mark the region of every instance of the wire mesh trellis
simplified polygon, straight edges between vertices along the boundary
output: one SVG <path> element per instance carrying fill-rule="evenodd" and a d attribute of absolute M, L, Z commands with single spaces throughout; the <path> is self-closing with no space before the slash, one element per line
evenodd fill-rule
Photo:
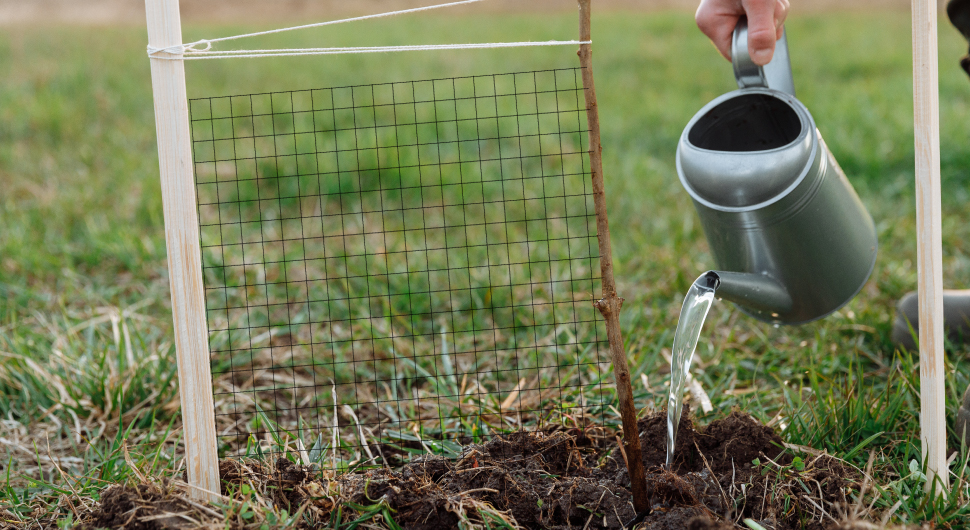
<path fill-rule="evenodd" d="M 600 423 L 614 398 L 607 376 L 608 345 L 604 326 L 592 303 L 600 291 L 596 222 L 591 191 L 585 103 L 580 68 L 551 70 L 197 99 L 190 106 L 219 448 L 227 456 L 243 456 L 279 432 L 300 440 L 322 466 L 389 464 L 417 451 L 456 452 L 460 443 L 481 441 L 498 433 Z"/>

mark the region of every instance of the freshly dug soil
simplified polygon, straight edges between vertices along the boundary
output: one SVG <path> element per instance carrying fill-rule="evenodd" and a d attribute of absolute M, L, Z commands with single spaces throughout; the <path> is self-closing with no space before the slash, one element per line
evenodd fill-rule
<path fill-rule="evenodd" d="M 618 529 L 635 517 L 624 455 L 612 438 L 590 438 L 583 432 L 518 433 L 494 439 L 485 444 L 466 445 L 457 461 L 431 455 L 418 457 L 398 469 L 376 469 L 333 477 L 323 470 L 308 469 L 282 458 L 272 464 L 235 461 L 222 461 L 223 494 L 239 497 L 242 484 L 249 484 L 291 515 L 302 510 L 301 528 L 328 527 L 338 507 L 343 506 L 340 516 L 347 522 L 385 510 L 402 528 L 420 530 L 465 527 L 505 521 L 514 527 L 544 529 Z M 830 514 L 839 512 L 837 506 L 846 504 L 846 490 L 857 482 L 854 470 L 825 455 L 808 458 L 795 466 L 780 437 L 770 428 L 737 411 L 697 431 L 687 409 L 681 422 L 675 460 L 670 470 L 665 469 L 666 417 L 662 411 L 640 420 L 639 426 L 648 486 L 652 496 L 652 510 L 636 527 L 642 529 L 676 529 L 709 530 L 737 527 L 744 518 L 751 518 L 767 529 L 822 529 L 832 522 L 819 508 Z M 149 484 L 136 487 L 112 487 L 105 491 L 99 508 L 86 519 L 84 528 L 166 529 L 191 527 L 189 520 L 204 521 L 212 518 L 174 493 Z M 248 528 L 258 521 L 235 517 L 228 521 L 230 528 Z M 363 507 L 383 506 L 377 509 L 355 511 L 348 502 Z M 183 513 L 186 517 L 164 517 L 166 513 Z"/>
<path fill-rule="evenodd" d="M 145 530 L 166 529 L 177 530 L 195 528 L 202 522 L 215 523 L 220 522 L 211 514 L 197 514 L 200 510 L 183 496 L 175 491 L 165 489 L 153 484 L 142 484 L 134 487 L 122 486 L 111 486 L 102 493 L 100 505 L 82 528 L 98 529 L 103 528 L 123 528 L 127 530 Z"/>

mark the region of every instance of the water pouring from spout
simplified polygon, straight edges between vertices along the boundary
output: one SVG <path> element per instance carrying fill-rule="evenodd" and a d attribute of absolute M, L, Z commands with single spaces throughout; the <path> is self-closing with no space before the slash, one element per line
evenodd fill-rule
<path fill-rule="evenodd" d="M 672 464 L 681 414 L 684 389 L 702 328 L 716 295 L 741 305 L 774 314 L 790 309 L 792 301 L 783 285 L 766 275 L 717 271 L 707 271 L 696 279 L 685 297 L 672 347 L 670 372 L 671 376 L 668 399 L 667 444 L 666 463 L 669 468 Z"/>
<path fill-rule="evenodd" d="M 713 302 L 719 282 L 717 274 L 713 272 L 708 272 L 701 275 L 693 284 L 685 297 L 677 329 L 674 338 L 671 357 L 671 376 L 667 410 L 667 441 L 666 464 L 669 469 L 673 461 L 676 438 L 682 411 L 682 399 L 684 387 L 699 337 L 708 313 Z"/>

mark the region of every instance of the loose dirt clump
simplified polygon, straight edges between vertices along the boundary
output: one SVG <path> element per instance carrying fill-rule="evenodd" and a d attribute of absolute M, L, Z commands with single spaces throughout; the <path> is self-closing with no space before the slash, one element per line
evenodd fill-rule
<path fill-rule="evenodd" d="M 418 530 L 451 528 L 502 527 L 547 529 L 618 528 L 635 518 L 625 457 L 611 437 L 590 437 L 584 432 L 533 432 L 497 437 L 486 443 L 466 445 L 457 459 L 422 454 L 397 469 L 380 468 L 335 476 L 328 471 L 301 466 L 283 458 L 271 463 L 237 460 L 221 462 L 222 494 L 251 502 L 258 500 L 300 516 L 292 523 L 301 528 L 322 528 L 367 517 L 370 525 L 379 527 L 391 517 L 401 528 Z M 636 528 L 656 530 L 669 529 L 714 530 L 736 527 L 746 517 L 775 530 L 802 528 L 823 529 L 833 520 L 822 520 L 846 504 L 845 491 L 857 483 L 856 471 L 825 455 L 798 460 L 771 428 L 738 411 L 697 430 L 686 409 L 680 425 L 676 456 L 671 470 L 665 469 L 666 415 L 662 412 L 643 417 L 639 425 L 652 508 Z M 86 527 L 138 529 L 183 528 L 184 516 L 166 517 L 175 512 L 201 522 L 209 514 L 157 486 L 109 487 L 96 511 L 85 520 Z M 258 520 L 230 517 L 220 526 L 230 528 L 258 528 Z"/>
<path fill-rule="evenodd" d="M 142 484 L 133 487 L 116 485 L 108 487 L 102 494 L 99 508 L 86 520 L 81 529 L 122 528 L 129 530 L 178 530 L 194 528 L 206 523 L 216 524 L 221 522 L 218 512 L 206 513 L 199 509 L 197 504 L 190 502 L 179 491 L 166 489 L 154 484 Z"/>
<path fill-rule="evenodd" d="M 572 436 L 559 432 L 550 434 L 536 433 L 519 433 L 495 439 L 485 444 L 466 446 L 456 462 L 433 456 L 423 456 L 406 465 L 399 471 L 382 470 L 340 479 L 343 496 L 353 502 L 381 499 L 396 511 L 395 521 L 403 527 L 416 529 L 455 528 L 460 524 L 480 524 L 502 520 L 528 528 L 556 528 L 583 527 L 591 515 L 598 515 L 598 528 L 622 528 L 622 522 L 634 518 L 629 491 L 603 476 L 594 473 L 599 455 L 595 449 L 580 449 Z"/>
<path fill-rule="evenodd" d="M 713 473 L 723 473 L 736 469 L 736 465 L 746 465 L 759 458 L 776 459 L 784 448 L 784 442 L 774 430 L 756 421 L 750 416 L 737 412 L 732 412 L 728 417 L 711 423 L 697 439 L 698 448 L 706 457 L 711 464 Z"/>

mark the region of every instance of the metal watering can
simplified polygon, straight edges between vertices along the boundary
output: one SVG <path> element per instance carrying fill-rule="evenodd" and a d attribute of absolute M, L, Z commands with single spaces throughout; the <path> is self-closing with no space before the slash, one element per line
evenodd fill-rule
<path fill-rule="evenodd" d="M 796 324 L 819 319 L 839 309 L 860 291 L 873 270 L 877 252 L 877 238 L 874 223 L 820 135 L 808 109 L 795 98 L 786 35 L 778 41 L 773 61 L 763 68 L 753 64 L 747 50 L 747 24 L 743 17 L 733 35 L 732 60 L 739 90 L 722 95 L 704 106 L 689 122 L 680 139 L 676 159 L 679 178 L 691 196 L 719 270 L 708 273 L 716 275 L 717 296 L 734 302 L 741 310 L 757 319 L 773 323 Z"/>

